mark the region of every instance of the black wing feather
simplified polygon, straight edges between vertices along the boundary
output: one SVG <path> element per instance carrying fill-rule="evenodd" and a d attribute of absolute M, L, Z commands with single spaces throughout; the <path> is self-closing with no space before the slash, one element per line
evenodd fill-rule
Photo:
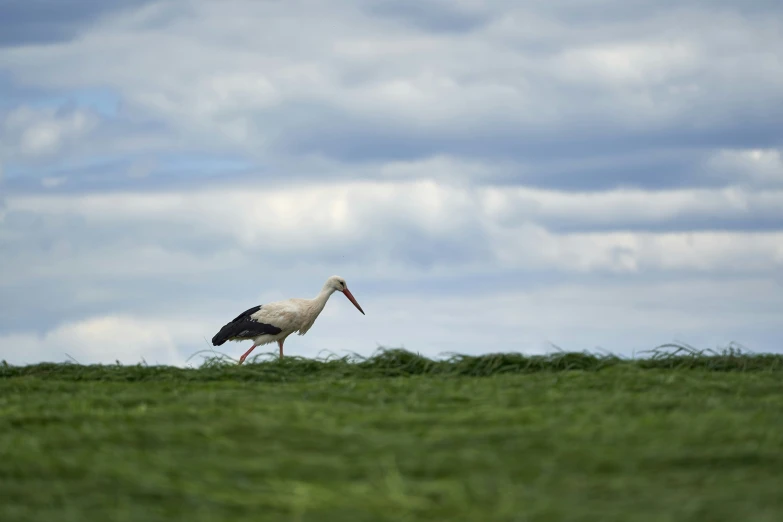
<path fill-rule="evenodd" d="M 259 322 L 253 319 L 251 315 L 261 309 L 261 306 L 256 306 L 247 310 L 222 327 L 220 331 L 213 337 L 212 342 L 213 346 L 220 346 L 229 340 L 248 339 L 254 338 L 264 334 L 276 335 L 282 331 L 280 328 L 273 325 Z"/>
<path fill-rule="evenodd" d="M 263 306 L 259 305 L 251 308 L 243 312 L 236 317 L 230 322 L 234 322 L 238 321 L 243 318 L 250 318 L 251 315 L 256 312 L 260 310 Z"/>

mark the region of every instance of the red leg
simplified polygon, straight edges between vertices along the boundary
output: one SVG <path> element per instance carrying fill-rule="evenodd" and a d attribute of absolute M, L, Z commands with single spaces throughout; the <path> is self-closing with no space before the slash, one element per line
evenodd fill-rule
<path fill-rule="evenodd" d="M 240 365 L 243 364 L 243 363 L 249 354 L 255 349 L 257 345 L 255 343 L 251 348 L 240 357 L 239 363 Z"/>
<path fill-rule="evenodd" d="M 283 347 L 284 339 L 280 339 L 282 340 L 278 340 L 278 342 L 280 353 L 280 359 L 284 358 L 283 357 Z"/>

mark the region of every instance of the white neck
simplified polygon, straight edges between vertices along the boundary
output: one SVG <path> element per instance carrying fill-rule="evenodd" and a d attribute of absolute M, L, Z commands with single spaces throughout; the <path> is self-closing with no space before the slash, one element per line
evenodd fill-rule
<path fill-rule="evenodd" d="M 313 324 L 318 316 L 322 311 L 332 293 L 334 293 L 335 289 L 331 287 L 325 286 L 315 298 L 308 300 L 309 303 L 305 310 L 306 318 L 303 325 L 299 330 L 300 335 L 301 334 L 305 333 Z"/>
<path fill-rule="evenodd" d="M 336 291 L 332 286 L 325 285 L 317 296 L 312 300 L 313 306 L 318 312 L 322 311 L 331 295 Z"/>

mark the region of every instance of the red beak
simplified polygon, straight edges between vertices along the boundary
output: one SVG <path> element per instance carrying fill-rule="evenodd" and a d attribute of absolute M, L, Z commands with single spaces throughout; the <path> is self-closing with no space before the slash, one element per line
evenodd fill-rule
<path fill-rule="evenodd" d="M 343 291 L 343 292 L 346 296 L 363 315 L 366 315 L 352 294 L 348 289 L 347 286 Z"/>

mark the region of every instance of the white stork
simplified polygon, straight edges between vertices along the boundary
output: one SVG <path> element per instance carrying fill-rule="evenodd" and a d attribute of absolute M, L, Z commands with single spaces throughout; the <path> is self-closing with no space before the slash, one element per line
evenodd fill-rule
<path fill-rule="evenodd" d="M 347 287 L 345 280 L 337 275 L 328 278 L 321 291 L 314 299 L 293 298 L 256 306 L 247 310 L 222 327 L 212 340 L 213 346 L 219 346 L 228 341 L 237 341 L 252 340 L 254 344 L 240 358 L 239 364 L 242 364 L 249 354 L 258 346 L 277 341 L 282 359 L 283 355 L 283 345 L 286 338 L 296 331 L 301 336 L 310 329 L 325 306 L 331 294 L 337 291 L 343 292 L 363 315 L 365 314 Z"/>

